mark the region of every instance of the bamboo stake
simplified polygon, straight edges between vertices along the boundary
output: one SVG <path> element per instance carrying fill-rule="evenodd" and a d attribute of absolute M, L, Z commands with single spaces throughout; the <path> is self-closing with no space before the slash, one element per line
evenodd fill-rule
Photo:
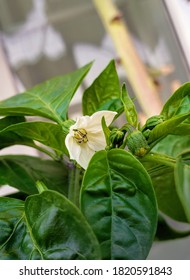
<path fill-rule="evenodd" d="M 120 59 L 126 71 L 127 76 L 136 96 L 141 107 L 145 115 L 149 117 L 160 113 L 162 106 L 162 104 L 155 86 L 152 80 L 148 74 L 144 65 L 141 61 L 135 49 L 128 30 L 125 23 L 122 18 L 121 13 L 113 3 L 112 0 L 93 0 L 94 4 L 107 31 L 109 33 L 113 40 Z"/>

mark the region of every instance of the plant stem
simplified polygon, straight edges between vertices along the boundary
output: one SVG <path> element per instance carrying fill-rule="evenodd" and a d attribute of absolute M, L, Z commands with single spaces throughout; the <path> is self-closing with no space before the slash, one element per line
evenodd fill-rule
<path fill-rule="evenodd" d="M 48 189 L 44 183 L 40 181 L 38 181 L 36 182 L 36 186 L 38 190 L 38 192 L 41 194 L 43 191 L 47 191 Z"/>
<path fill-rule="evenodd" d="M 144 157 L 145 160 L 154 161 L 154 162 L 163 163 L 163 164 L 168 166 L 175 167 L 176 161 L 176 159 L 172 157 L 166 155 L 150 152 L 152 153 L 149 153 L 145 156 Z"/>
<path fill-rule="evenodd" d="M 135 49 L 128 30 L 125 23 L 122 19 L 121 14 L 117 8 L 114 4 L 112 0 L 93 0 L 94 4 L 107 31 L 109 33 L 113 40 L 120 59 L 126 71 L 127 77 L 132 87 L 143 110 L 147 117 L 161 113 L 162 103 L 158 95 L 158 93 L 152 79 L 150 77 L 147 72 L 146 68 L 140 59 Z"/>
<path fill-rule="evenodd" d="M 70 172 L 70 180 L 68 194 L 68 199 L 72 202 L 78 207 L 79 207 L 79 203 L 80 189 L 80 181 L 81 169 L 75 166 L 73 166 Z"/>

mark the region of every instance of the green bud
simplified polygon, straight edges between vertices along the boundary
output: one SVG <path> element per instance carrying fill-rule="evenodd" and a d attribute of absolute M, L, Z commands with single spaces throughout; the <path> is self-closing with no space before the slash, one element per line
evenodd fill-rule
<path fill-rule="evenodd" d="M 148 129 L 144 131 L 143 134 L 146 139 L 148 139 L 151 131 L 152 130 Z"/>
<path fill-rule="evenodd" d="M 124 140 L 125 133 L 119 129 L 115 128 L 110 132 L 110 137 L 109 139 L 112 146 L 115 147 L 117 146 L 118 148 L 123 142 L 123 138 Z"/>
<path fill-rule="evenodd" d="M 142 157 L 146 154 L 147 154 L 150 148 L 149 147 L 146 140 L 141 131 L 137 130 L 135 130 L 127 135 L 126 142 L 128 148 L 135 156 Z"/>
<path fill-rule="evenodd" d="M 164 116 L 162 115 L 155 115 L 157 116 L 153 116 L 148 119 L 145 124 L 143 128 L 142 127 L 142 132 L 146 139 L 148 139 L 150 132 L 153 128 L 164 121 Z"/>
<path fill-rule="evenodd" d="M 156 115 L 158 116 L 153 116 L 149 118 L 146 122 L 145 127 L 144 125 L 143 130 L 149 129 L 151 130 L 156 126 L 164 121 L 164 116 L 162 115 Z"/>

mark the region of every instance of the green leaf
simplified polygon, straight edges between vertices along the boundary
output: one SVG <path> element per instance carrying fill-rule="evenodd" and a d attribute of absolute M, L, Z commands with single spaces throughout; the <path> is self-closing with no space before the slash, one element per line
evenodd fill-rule
<path fill-rule="evenodd" d="M 175 128 L 175 131 L 174 129 L 173 134 L 178 135 L 180 135 L 185 136 L 190 135 L 190 124 L 184 123 L 181 124 Z"/>
<path fill-rule="evenodd" d="M 152 180 L 155 191 L 159 209 L 164 213 L 174 219 L 179 221 L 188 222 L 181 202 L 178 195 L 176 183 L 174 179 L 174 167 L 164 165 L 164 163 L 155 162 L 152 156 L 148 155 L 141 159 L 144 166 L 147 170 Z M 178 135 L 169 135 L 157 143 L 151 151 L 155 153 L 172 157 L 174 160 L 180 154 L 189 149 L 190 145 L 190 137 L 187 135 L 180 136 Z M 146 160 L 148 156 L 148 161 Z"/>
<path fill-rule="evenodd" d="M 149 145 L 153 146 L 160 140 L 170 134 L 175 134 L 179 133 L 180 135 L 180 131 L 184 136 L 183 130 L 179 129 L 181 124 L 185 120 L 190 116 L 190 112 L 188 113 L 177 116 L 175 116 L 170 119 L 159 124 L 153 128 L 150 132 L 148 140 Z"/>
<path fill-rule="evenodd" d="M 10 117 L 5 117 L 0 119 L 0 131 L 11 125 L 23 122 L 25 122 L 25 118 L 24 117 L 12 116 L 8 116 Z"/>
<path fill-rule="evenodd" d="M 13 145 L 20 144 L 30 146 L 35 146 L 34 142 L 23 135 L 22 137 L 18 135 L 16 135 L 10 132 L 5 133 L 7 134 L 2 134 L 1 132 L 8 127 L 12 125 L 15 125 L 20 123 L 25 122 L 25 118 L 23 117 L 9 116 L 11 117 L 7 117 L 0 119 L 0 149 L 2 149 Z"/>
<path fill-rule="evenodd" d="M 119 149 L 113 149 L 107 152 L 103 151 L 97 152 L 93 157 L 89 164 L 84 176 L 81 192 L 81 209 L 99 240 L 102 252 L 103 259 L 145 259 L 152 245 L 157 223 L 157 209 L 154 192 L 152 186 L 150 178 L 141 164 L 136 158 L 126 151 Z"/>
<path fill-rule="evenodd" d="M 37 121 L 39 122 L 25 122 L 12 125 L 9 126 L 0 132 L 0 137 L 5 137 L 8 139 L 12 139 L 12 142 L 16 142 L 17 140 L 17 144 L 24 144 L 23 143 L 23 139 L 25 139 L 25 143 L 27 146 L 27 138 L 29 143 L 28 145 L 30 146 L 34 146 L 34 142 L 32 145 L 30 142 L 31 140 L 35 140 L 53 149 L 57 152 L 62 154 L 63 153 L 67 154 L 67 150 L 65 146 L 65 138 L 66 136 L 60 125 L 59 125 L 52 123 L 47 122 L 43 122 Z M 19 143 L 19 139 L 20 139 L 20 143 Z M 37 146 L 34 147 L 38 148 Z"/>
<path fill-rule="evenodd" d="M 137 128 L 138 124 L 138 119 L 137 112 L 135 106 L 133 102 L 129 96 L 128 92 L 127 91 L 126 86 L 127 85 L 123 84 L 122 89 L 121 99 L 124 107 L 124 111 L 126 116 L 127 122 L 133 126 L 133 127 Z"/>
<path fill-rule="evenodd" d="M 120 112 L 122 105 L 120 98 L 120 85 L 114 61 L 112 60 L 100 75 L 97 77 L 89 88 L 85 90 L 82 101 L 83 113 L 85 115 L 91 115 L 97 111 L 104 110 L 108 110 Z"/>
<path fill-rule="evenodd" d="M 27 259 L 61 260 L 78 259 L 82 260 L 87 259 L 100 259 L 99 245 L 95 236 L 91 228 L 88 224 L 78 208 L 73 205 L 70 201 L 63 196 L 53 191 L 44 191 L 43 193 L 31 196 L 27 198 L 25 203 L 14 199 L 6 198 L 0 198 L 0 259 L 22 260 Z"/>
<path fill-rule="evenodd" d="M 189 113 L 190 109 L 190 82 L 186 83 L 176 90 L 174 93 L 165 104 L 161 113 L 163 115 L 164 115 L 166 119 L 169 119 L 175 116 L 180 115 L 187 113 Z"/>
<path fill-rule="evenodd" d="M 68 179 L 69 174 L 69 170 L 67 166 L 62 163 L 49 160 L 45 160 L 35 157 L 29 156 L 12 155 L 8 156 L 0 156 L 0 186 L 5 185 L 9 185 L 16 188 L 21 191 L 28 194 L 32 194 L 37 193 L 36 185 L 36 181 L 40 181 L 44 182 L 49 189 L 52 189 L 64 194 L 67 195 L 68 191 L 69 177 Z"/>
<path fill-rule="evenodd" d="M 183 207 L 180 201 L 177 193 L 176 188 L 174 177 L 174 168 L 169 166 L 163 165 L 165 164 L 155 163 L 156 162 L 150 160 L 146 161 L 146 157 L 142 158 L 142 162 L 148 173 L 150 175 L 155 192 L 159 210 L 163 213 L 175 220 L 183 222 L 187 222 L 186 215 L 185 215 Z"/>
<path fill-rule="evenodd" d="M 69 104 L 73 96 L 81 82 L 91 67 L 91 62 L 85 66 L 69 74 L 60 77 L 56 77 L 40 84 L 27 91 L 22 93 L 0 102 L 0 115 L 10 115 L 41 116 L 50 119 L 59 123 L 60 125 L 67 117 L 67 113 Z"/>
<path fill-rule="evenodd" d="M 174 179 L 174 167 L 164 165 L 164 163 L 155 162 L 152 156 L 148 155 L 141 159 L 142 163 L 148 172 L 151 177 L 155 191 L 159 209 L 164 213 L 174 219 L 183 222 L 188 222 L 181 202 L 178 195 L 176 183 Z M 190 137 L 187 135 L 180 136 L 178 135 L 168 135 L 163 139 L 156 144 L 151 151 L 155 153 L 172 157 L 174 160 L 180 154 L 189 149 L 190 145 Z M 148 156 L 148 161 L 146 160 Z"/>
<path fill-rule="evenodd" d="M 177 192 L 184 209 L 188 222 L 190 222 L 190 151 L 188 151 L 178 156 L 176 167 L 175 170 L 175 179 Z"/>
<path fill-rule="evenodd" d="M 106 124 L 105 117 L 103 116 L 101 123 L 104 134 L 106 140 L 106 144 L 108 145 L 110 144 L 109 141 L 110 143 L 109 139 L 110 135 L 110 130 L 108 126 Z"/>
<path fill-rule="evenodd" d="M 30 254 L 32 245 L 31 240 L 26 232 L 26 226 L 23 222 L 24 202 L 20 200 L 9 198 L 4 197 L 0 197 L 0 260 L 5 260 L 9 259 L 13 260 L 18 259 L 26 259 L 26 255 Z"/>
<path fill-rule="evenodd" d="M 5 196 L 9 198 L 13 198 L 17 199 L 22 200 L 24 201 L 27 197 L 28 195 L 25 193 L 18 191 L 18 192 L 8 194 Z"/>
<path fill-rule="evenodd" d="M 175 157 L 182 153 L 185 150 L 189 149 L 190 145 L 190 139 L 189 135 L 169 135 L 167 136 L 156 144 L 152 150 L 154 152 L 167 155 L 170 156 Z"/>

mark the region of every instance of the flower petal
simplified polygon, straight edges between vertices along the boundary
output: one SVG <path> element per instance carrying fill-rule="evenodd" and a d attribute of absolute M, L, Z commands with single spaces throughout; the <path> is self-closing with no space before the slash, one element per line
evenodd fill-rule
<path fill-rule="evenodd" d="M 79 157 L 80 159 L 81 149 L 81 145 L 78 144 L 70 133 L 68 134 L 67 135 L 65 140 L 65 144 L 68 150 L 70 157 L 70 159 L 76 160 L 78 163 Z"/>
<path fill-rule="evenodd" d="M 101 132 L 93 133 L 88 133 L 88 141 L 87 143 L 89 147 L 95 151 L 97 151 L 105 149 L 106 145 L 105 135 L 104 135 L 103 131 L 99 131 Z"/>
<path fill-rule="evenodd" d="M 70 159 L 75 160 L 76 160 L 79 165 L 85 169 L 86 169 L 90 160 L 94 154 L 95 152 L 96 151 L 92 149 L 85 143 L 80 143 L 82 144 L 77 143 L 73 137 L 69 134 L 67 134 L 65 141 L 65 143 L 69 153 Z"/>
<path fill-rule="evenodd" d="M 78 118 L 77 117 L 76 123 L 70 127 L 70 130 L 82 128 L 85 128 L 83 129 L 87 128 L 90 121 L 90 116 L 83 116 Z"/>
<path fill-rule="evenodd" d="M 96 152 L 90 148 L 87 144 L 82 144 L 81 147 L 82 145 L 81 153 L 79 158 L 77 162 L 78 162 L 80 166 L 81 166 L 85 169 L 87 169 L 89 162 L 94 154 Z"/>
<path fill-rule="evenodd" d="M 90 115 L 90 119 L 88 119 L 87 131 L 90 132 L 96 133 L 98 131 L 102 131 L 102 127 L 101 123 L 103 116 L 105 119 L 105 121 L 108 127 L 110 125 L 114 118 L 117 113 L 117 112 L 105 110 L 96 112 L 91 116 Z"/>

